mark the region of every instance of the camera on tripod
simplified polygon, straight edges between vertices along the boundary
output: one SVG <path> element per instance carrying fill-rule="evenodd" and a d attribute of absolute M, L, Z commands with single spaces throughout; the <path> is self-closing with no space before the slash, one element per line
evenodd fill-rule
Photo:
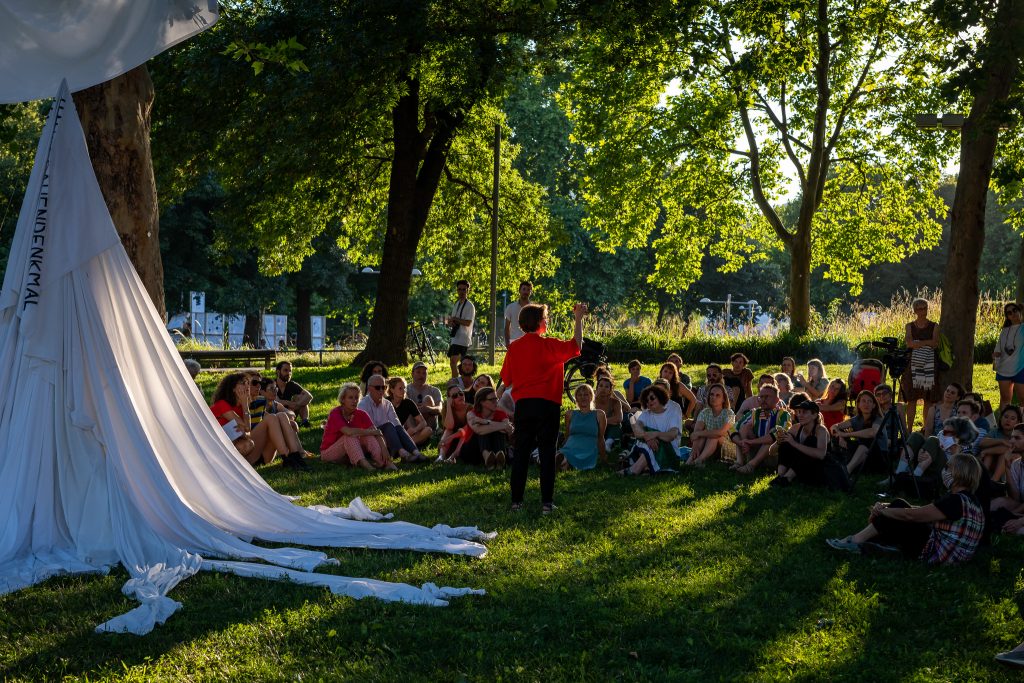
<path fill-rule="evenodd" d="M 882 361 L 885 365 L 888 371 L 889 375 L 894 381 L 903 375 L 909 363 L 910 359 L 911 350 L 905 347 L 901 347 L 898 339 L 894 337 L 884 337 L 880 340 L 869 342 L 873 348 L 880 349 L 886 352 L 882 357 Z"/>

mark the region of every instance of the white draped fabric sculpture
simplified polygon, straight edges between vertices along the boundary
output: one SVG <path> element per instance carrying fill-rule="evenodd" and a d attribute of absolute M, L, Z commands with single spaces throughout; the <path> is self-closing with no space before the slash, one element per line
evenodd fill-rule
<path fill-rule="evenodd" d="M 399 549 L 483 556 L 487 548 L 476 542 L 494 537 L 472 528 L 426 527 L 400 522 L 356 521 L 382 518 L 356 500 L 350 508 L 301 508 L 274 491 L 235 451 L 183 366 L 117 236 L 93 173 L 80 124 L 65 82 L 62 86 L 44 129 L 14 238 L 0 297 L 0 384 L 14 394 L 0 409 L 0 595 L 60 574 L 105 572 L 118 563 L 130 573 L 123 590 L 142 605 L 103 624 L 96 630 L 146 633 L 181 606 L 166 595 L 180 581 L 202 569 L 324 586 L 336 593 L 442 606 L 448 597 L 479 591 L 399 584 L 313 573 L 316 566 L 337 562 L 314 550 L 253 546 L 251 539 L 311 546 Z"/>
<path fill-rule="evenodd" d="M 211 26 L 218 18 L 217 0 L 0 0 L 0 102 L 18 102 L 52 97 L 64 78 L 73 92 L 116 77 L 144 63 L 152 57 Z"/>

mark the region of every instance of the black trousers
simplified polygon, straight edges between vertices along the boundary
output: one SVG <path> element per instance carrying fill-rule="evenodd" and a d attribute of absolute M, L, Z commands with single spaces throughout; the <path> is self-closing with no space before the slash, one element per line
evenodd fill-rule
<path fill-rule="evenodd" d="M 929 523 L 898 520 L 879 516 L 871 523 L 879 533 L 873 541 L 880 544 L 898 547 L 906 558 L 913 559 L 919 558 L 931 534 L 932 527 Z M 891 508 L 907 508 L 911 507 L 907 501 L 897 498 L 890 503 Z"/>
<path fill-rule="evenodd" d="M 535 448 L 539 450 L 540 462 L 540 483 L 542 504 L 549 504 L 553 502 L 555 475 L 555 455 L 560 424 L 561 405 L 544 399 L 521 399 L 516 402 L 515 421 L 516 434 L 515 453 L 511 470 L 511 498 L 513 503 L 521 503 L 523 500 L 532 453 Z"/>

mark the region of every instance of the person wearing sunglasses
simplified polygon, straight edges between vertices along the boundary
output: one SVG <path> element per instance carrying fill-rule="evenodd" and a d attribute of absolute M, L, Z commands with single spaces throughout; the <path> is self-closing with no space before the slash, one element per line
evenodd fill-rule
<path fill-rule="evenodd" d="M 451 379 L 446 389 L 447 399 L 442 408 L 442 422 L 444 429 L 439 445 L 439 454 L 437 462 L 453 463 L 457 460 L 462 445 L 467 435 L 465 431 L 469 409 L 465 394 L 457 384 L 457 379 Z"/>
<path fill-rule="evenodd" d="M 358 402 L 358 407 L 369 415 L 375 427 L 379 429 L 392 458 L 411 463 L 427 462 L 425 458 L 400 421 L 393 403 L 385 397 L 386 381 L 384 377 L 379 375 L 371 375 L 367 381 L 367 394 Z"/>
<path fill-rule="evenodd" d="M 332 410 L 326 422 L 320 447 L 321 459 L 325 462 L 333 462 L 346 463 L 366 470 L 383 469 L 392 471 L 398 469 L 387 453 L 387 447 L 383 440 L 381 431 L 374 426 L 369 415 L 357 407 L 361 394 L 359 385 L 353 382 L 347 382 L 340 387 L 338 397 L 339 405 Z"/>
<path fill-rule="evenodd" d="M 508 415 L 498 407 L 498 396 L 492 387 L 483 387 L 477 391 L 474 400 L 474 406 L 467 416 L 468 433 L 460 451 L 459 461 L 471 464 L 483 464 L 488 470 L 505 466 L 509 438 L 513 432 L 513 427 Z"/>
<path fill-rule="evenodd" d="M 1000 411 L 1016 397 L 1019 404 L 1024 404 L 1024 332 L 1022 328 L 1022 306 L 1016 303 L 1008 303 L 1004 308 L 1004 322 L 993 355 L 993 363 L 1000 394 Z"/>

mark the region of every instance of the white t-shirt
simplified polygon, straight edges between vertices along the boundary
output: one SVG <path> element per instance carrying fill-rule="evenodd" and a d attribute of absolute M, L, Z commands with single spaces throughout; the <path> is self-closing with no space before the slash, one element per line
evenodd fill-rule
<path fill-rule="evenodd" d="M 517 300 L 507 305 L 504 311 L 504 319 L 510 323 L 509 328 L 509 342 L 514 341 L 524 334 L 519 325 L 518 319 L 522 306 Z"/>
<path fill-rule="evenodd" d="M 661 413 L 656 414 L 648 410 L 642 411 L 638 418 L 645 427 L 659 431 L 666 432 L 674 428 L 677 430 L 677 436 L 671 443 L 674 447 L 678 448 L 680 443 L 680 437 L 682 425 L 682 416 L 678 404 L 671 400 L 665 410 Z M 675 410 L 670 407 L 675 405 Z"/>
<path fill-rule="evenodd" d="M 473 303 L 467 299 L 464 303 L 457 300 L 453 306 L 451 317 L 454 317 L 471 321 L 468 326 L 463 325 L 459 325 L 457 332 L 451 339 L 451 344 L 469 347 L 472 338 L 473 326 L 473 322 L 475 319 L 475 307 Z"/>

